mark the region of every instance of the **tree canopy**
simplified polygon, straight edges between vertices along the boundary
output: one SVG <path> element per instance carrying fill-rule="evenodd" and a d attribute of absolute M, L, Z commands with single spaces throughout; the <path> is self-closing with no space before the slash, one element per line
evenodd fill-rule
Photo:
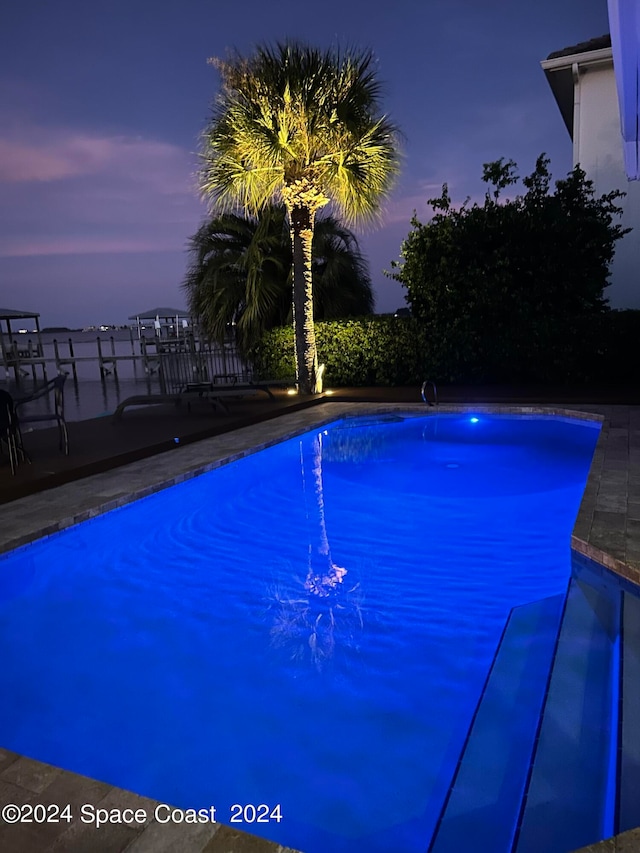
<path fill-rule="evenodd" d="M 292 268 L 292 246 L 284 205 L 267 205 L 257 217 L 224 212 L 204 223 L 190 242 L 190 262 L 184 285 L 190 308 L 199 319 L 206 333 L 214 339 L 223 340 L 230 323 L 235 323 L 238 343 L 245 351 L 257 342 L 265 331 L 291 322 Z M 313 279 L 314 317 L 319 320 L 358 316 L 373 312 L 374 300 L 366 263 L 360 252 L 355 236 L 332 216 L 317 218 L 314 236 L 312 269 Z"/>
<path fill-rule="evenodd" d="M 338 215 L 347 223 L 374 217 L 381 199 L 387 195 L 398 170 L 397 129 L 380 110 L 380 89 L 372 54 L 368 51 L 323 51 L 291 40 L 273 47 L 261 46 L 248 59 L 237 54 L 226 60 L 212 60 L 222 76 L 222 89 L 203 137 L 200 188 L 218 210 L 242 210 L 256 216 L 269 202 L 282 202 L 286 206 L 291 232 L 293 263 L 293 316 L 295 333 L 296 367 L 300 390 L 307 394 L 321 389 L 313 325 L 312 244 L 316 212 L 330 202 Z"/>
<path fill-rule="evenodd" d="M 394 263 L 394 277 L 405 286 L 412 313 L 426 329 L 436 374 L 445 379 L 476 379 L 484 381 L 531 378 L 552 378 L 559 363 L 583 350 L 576 342 L 586 319 L 607 311 L 606 289 L 616 241 L 627 232 L 613 219 L 622 212 L 616 202 L 623 194 L 616 190 L 596 198 L 592 183 L 578 166 L 565 179 L 556 181 L 552 193 L 548 159 L 541 155 L 532 174 L 521 180 L 527 192 L 502 201 L 502 191 L 518 182 L 516 163 L 502 159 L 484 165 L 483 178 L 488 187 L 483 204 L 465 202 L 458 210 L 452 206 L 446 183 L 440 197 L 429 200 L 435 216 L 425 225 L 414 216 L 411 231 L 401 247 L 402 262 Z"/>

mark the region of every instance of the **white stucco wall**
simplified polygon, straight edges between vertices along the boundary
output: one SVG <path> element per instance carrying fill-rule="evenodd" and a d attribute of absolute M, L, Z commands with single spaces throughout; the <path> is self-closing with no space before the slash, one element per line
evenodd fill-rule
<path fill-rule="evenodd" d="M 574 165 L 579 164 L 594 183 L 596 194 L 600 195 L 616 188 L 628 194 L 621 202 L 624 212 L 619 222 L 634 230 L 617 243 L 616 253 L 611 270 L 611 286 L 605 291 L 613 308 L 640 308 L 640 181 L 628 181 L 625 173 L 616 82 L 612 64 L 608 67 L 589 67 L 581 69 L 574 111 Z"/>

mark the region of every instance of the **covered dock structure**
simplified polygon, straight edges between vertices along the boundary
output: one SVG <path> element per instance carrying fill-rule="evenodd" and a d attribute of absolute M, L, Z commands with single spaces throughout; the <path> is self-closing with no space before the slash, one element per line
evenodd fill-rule
<path fill-rule="evenodd" d="M 143 337 L 142 332 L 152 328 L 155 336 L 161 338 L 176 338 L 193 330 L 193 324 L 192 315 L 187 311 L 169 307 L 155 307 L 132 315 L 127 319 L 135 321 L 139 338 Z"/>
<path fill-rule="evenodd" d="M 15 380 L 19 383 L 21 376 L 27 375 L 25 369 L 30 367 L 34 382 L 36 378 L 36 370 L 39 365 L 42 369 L 43 378 L 47 380 L 46 366 L 39 322 L 40 313 L 15 309 L 0 308 L 0 344 L 2 359 L 2 364 L 8 376 L 9 371 L 13 370 Z M 25 339 L 23 329 L 24 321 L 35 321 L 35 331 L 32 327 L 27 329 L 27 333 L 36 335 L 35 344 L 31 338 Z M 18 321 L 22 321 L 17 328 Z"/>

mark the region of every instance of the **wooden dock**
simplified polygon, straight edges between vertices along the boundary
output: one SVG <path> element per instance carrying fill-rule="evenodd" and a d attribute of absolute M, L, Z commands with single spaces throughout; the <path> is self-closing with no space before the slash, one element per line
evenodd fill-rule
<path fill-rule="evenodd" d="M 54 353 L 46 355 L 42 344 L 29 340 L 23 345 L 14 339 L 10 347 L 4 346 L 0 366 L 4 367 L 7 377 L 11 371 L 17 385 L 30 374 L 33 381 L 37 381 L 40 375 L 45 382 L 48 378 L 47 368 L 54 365 L 57 372 L 72 373 L 74 381 L 78 382 L 78 363 L 97 363 L 100 379 L 104 380 L 111 374 L 118 380 L 118 366 L 122 361 L 141 365 L 148 376 L 157 373 L 160 367 L 160 353 L 167 344 L 166 340 L 140 338 L 138 342 L 140 352 L 136 352 L 136 342 L 131 335 L 130 342 L 131 352 L 126 354 L 118 354 L 116 350 L 116 342 L 113 336 L 106 340 L 98 336 L 96 340 L 96 355 L 77 355 L 74 348 L 74 342 L 72 338 L 60 341 L 54 338 L 51 344 Z M 120 345 L 128 342 L 119 341 Z"/>
<path fill-rule="evenodd" d="M 97 335 L 95 354 L 78 355 L 75 348 L 79 344 L 70 337 L 66 340 L 53 339 L 47 346 L 53 351 L 47 353 L 42 342 L 25 341 L 13 339 L 10 346 L 3 344 L 0 367 L 4 367 L 7 378 L 11 371 L 17 384 L 30 375 L 35 383 L 41 374 L 43 381 L 47 380 L 47 369 L 55 366 L 56 372 L 72 374 L 74 382 L 78 382 L 78 365 L 84 363 L 96 363 L 100 380 L 105 381 L 109 375 L 118 381 L 118 368 L 123 362 L 141 366 L 147 376 L 159 375 L 162 383 L 165 370 L 177 360 L 190 364 L 190 369 L 185 368 L 185 383 L 193 379 L 192 370 L 208 379 L 229 375 L 241 376 L 246 370 L 234 345 L 230 340 L 224 346 L 209 343 L 190 335 L 175 338 L 157 337 L 136 339 L 131 329 L 129 341 L 117 340 L 112 336 L 105 340 Z M 91 342 L 83 341 L 83 346 Z"/>

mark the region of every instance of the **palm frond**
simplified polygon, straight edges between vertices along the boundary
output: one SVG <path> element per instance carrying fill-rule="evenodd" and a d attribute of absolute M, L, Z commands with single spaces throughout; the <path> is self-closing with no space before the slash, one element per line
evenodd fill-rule
<path fill-rule="evenodd" d="M 254 214 L 271 201 L 278 200 L 281 188 L 303 177 L 313 184 L 321 194 L 329 197 L 342 217 L 350 222 L 374 216 L 398 172 L 398 130 L 380 111 L 380 87 L 371 51 L 322 51 L 293 41 L 259 47 L 250 59 L 234 54 L 230 59 L 214 61 L 222 77 L 221 92 L 202 140 L 202 166 L 200 182 L 202 191 L 218 208 L 229 209 L 238 206 Z"/>
<path fill-rule="evenodd" d="M 190 261 L 183 285 L 190 308 L 210 338 L 223 341 L 230 323 L 235 323 L 239 345 L 246 349 L 267 330 L 290 322 L 292 294 L 292 253 L 288 222 L 284 205 L 268 205 L 257 218 L 228 212 L 219 214 L 203 225 L 190 241 Z M 359 250 L 356 237 L 333 216 L 317 218 L 313 244 L 314 309 L 319 320 L 368 314 L 373 310 L 373 295 L 366 263 Z"/>

